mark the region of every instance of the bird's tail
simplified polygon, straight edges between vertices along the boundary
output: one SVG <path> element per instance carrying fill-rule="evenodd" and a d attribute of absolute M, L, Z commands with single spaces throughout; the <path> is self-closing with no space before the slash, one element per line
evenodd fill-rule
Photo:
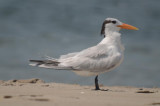
<path fill-rule="evenodd" d="M 51 68 L 61 70 L 74 70 L 71 66 L 67 66 L 69 67 L 61 65 L 61 61 L 60 63 L 59 60 L 48 56 L 44 56 L 47 58 L 44 60 L 29 60 L 31 63 L 28 65 L 34 66 L 46 68 Z"/>
<path fill-rule="evenodd" d="M 28 65 L 34 66 L 46 68 L 49 68 L 60 69 L 60 67 L 58 65 L 61 63 L 55 60 L 30 60 L 31 64 Z"/>
<path fill-rule="evenodd" d="M 59 59 L 57 59 L 47 56 L 44 57 L 47 59 L 43 60 L 29 60 L 31 63 L 28 65 L 34 66 L 46 68 L 51 68 L 61 70 L 73 70 L 73 68 L 69 66 L 69 67 L 61 65 L 61 61 L 60 63 Z"/>

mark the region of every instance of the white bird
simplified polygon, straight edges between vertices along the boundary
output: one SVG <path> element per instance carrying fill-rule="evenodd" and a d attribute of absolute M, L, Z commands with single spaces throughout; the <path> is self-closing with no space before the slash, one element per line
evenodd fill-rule
<path fill-rule="evenodd" d="M 135 27 L 121 22 L 118 20 L 114 18 L 106 18 L 102 25 L 101 34 L 102 35 L 104 35 L 104 37 L 102 41 L 95 46 L 85 49 L 79 52 L 70 53 L 65 55 L 61 55 L 60 58 L 57 59 L 49 57 L 48 56 L 46 60 L 30 60 L 30 62 L 33 62 L 29 65 L 36 66 L 46 68 L 51 68 L 61 70 L 71 70 L 79 75 L 86 76 L 96 76 L 95 79 L 95 90 L 100 90 L 98 83 L 98 76 L 99 74 L 113 70 L 115 68 L 120 65 L 123 60 L 124 51 L 124 47 L 121 43 L 121 35 L 119 32 L 120 29 L 128 29 L 133 30 L 137 30 L 139 29 Z"/>

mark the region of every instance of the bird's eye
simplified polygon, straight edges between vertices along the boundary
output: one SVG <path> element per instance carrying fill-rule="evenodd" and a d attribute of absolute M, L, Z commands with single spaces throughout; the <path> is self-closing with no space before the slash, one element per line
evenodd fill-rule
<path fill-rule="evenodd" d="M 118 23 L 116 21 L 112 21 L 113 25 L 114 24 Z"/>

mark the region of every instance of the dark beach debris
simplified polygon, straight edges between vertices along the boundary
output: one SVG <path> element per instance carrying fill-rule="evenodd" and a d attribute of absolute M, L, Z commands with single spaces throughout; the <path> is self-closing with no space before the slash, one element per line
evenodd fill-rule
<path fill-rule="evenodd" d="M 0 85 L 5 86 L 18 86 L 16 85 L 20 86 L 24 86 L 23 85 L 28 83 L 33 84 L 42 83 L 46 83 L 44 81 L 36 78 L 31 78 L 33 79 L 29 79 L 15 80 L 17 79 L 5 81 L 0 81 L 3 83 L 0 83 Z"/>
<path fill-rule="evenodd" d="M 138 91 L 135 93 L 154 93 L 156 92 L 146 90 L 144 91 L 140 90 L 142 91 Z"/>
<path fill-rule="evenodd" d="M 29 99 L 29 100 L 38 101 L 44 102 L 51 101 L 49 99 L 43 98 L 37 98 L 33 99 Z"/>
<path fill-rule="evenodd" d="M 160 105 L 160 102 L 156 102 L 158 103 L 153 103 L 150 105 Z"/>
<path fill-rule="evenodd" d="M 25 80 L 21 79 L 23 80 L 19 80 L 13 79 L 15 80 L 9 80 L 2 83 L 6 83 L 10 84 L 17 83 L 46 83 L 44 81 L 36 78 L 31 78 L 33 79 L 23 79 Z"/>
<path fill-rule="evenodd" d="M 109 91 L 109 89 L 102 89 L 99 91 Z"/>
<path fill-rule="evenodd" d="M 36 78 L 31 79 L 22 80 L 18 80 L 15 82 L 24 83 L 44 83 L 44 81 Z"/>
<path fill-rule="evenodd" d="M 30 98 L 27 100 L 38 101 L 44 102 L 51 101 L 49 99 L 41 97 L 44 95 L 18 95 L 21 97 L 25 97 Z"/>
<path fill-rule="evenodd" d="M 9 95 L 5 95 L 6 96 L 2 96 L 4 97 L 2 98 L 9 99 L 13 97 Z"/>
<path fill-rule="evenodd" d="M 44 95 L 30 95 L 30 97 L 39 97 Z"/>
<path fill-rule="evenodd" d="M 34 97 L 32 98 L 37 97 L 42 97 L 44 95 L 19 95 L 19 97 Z"/>
<path fill-rule="evenodd" d="M 45 85 L 42 85 L 42 87 L 49 87 L 49 84 Z"/>
<path fill-rule="evenodd" d="M 143 88 L 138 89 L 141 90 L 143 90 Z"/>

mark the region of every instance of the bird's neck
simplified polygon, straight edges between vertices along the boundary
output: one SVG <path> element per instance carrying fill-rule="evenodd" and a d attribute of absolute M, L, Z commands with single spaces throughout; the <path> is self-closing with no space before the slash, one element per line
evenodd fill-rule
<path fill-rule="evenodd" d="M 117 42 L 121 41 L 121 34 L 119 32 L 115 31 L 116 32 L 109 31 L 106 33 L 105 34 L 104 38 L 101 43 L 107 43 L 108 41 Z"/>
<path fill-rule="evenodd" d="M 113 32 L 109 31 L 111 32 L 107 32 L 107 34 L 105 34 L 105 38 L 99 43 L 101 44 L 114 44 L 118 45 L 121 44 L 121 34 L 118 32 L 117 31 Z"/>
<path fill-rule="evenodd" d="M 112 33 L 108 33 L 103 40 L 99 43 L 100 45 L 103 44 L 104 45 L 117 47 L 119 51 L 120 50 L 122 53 L 124 51 L 124 47 L 122 43 L 121 42 L 121 34 L 118 32 L 114 32 Z"/>
<path fill-rule="evenodd" d="M 112 26 L 105 28 L 104 32 L 104 36 L 106 36 L 113 35 L 115 33 L 119 33 L 120 29 L 121 28 L 115 27 L 110 27 Z"/>

